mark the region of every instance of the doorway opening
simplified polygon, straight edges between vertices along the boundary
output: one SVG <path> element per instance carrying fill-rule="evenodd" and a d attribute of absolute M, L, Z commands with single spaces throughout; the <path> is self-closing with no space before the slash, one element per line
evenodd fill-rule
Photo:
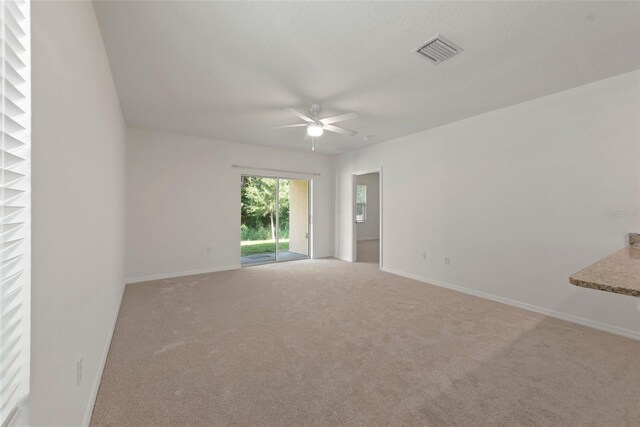
<path fill-rule="evenodd" d="M 245 266 L 276 262 L 308 259 L 310 252 L 310 180 L 274 177 L 243 175 L 241 191 L 241 239 L 240 243 L 241 265 Z"/>
<path fill-rule="evenodd" d="M 353 210 L 354 214 L 353 229 L 353 261 L 357 262 L 378 264 L 382 268 L 382 204 L 381 169 L 353 173 Z"/>

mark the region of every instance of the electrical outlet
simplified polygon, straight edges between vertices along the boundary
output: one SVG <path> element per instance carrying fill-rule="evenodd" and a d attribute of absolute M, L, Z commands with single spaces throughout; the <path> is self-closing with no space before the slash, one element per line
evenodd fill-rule
<path fill-rule="evenodd" d="M 450 257 L 445 257 L 444 262 L 444 264 L 448 266 L 449 264 L 450 266 Z"/>
<path fill-rule="evenodd" d="M 206 253 L 208 254 L 212 253 L 212 248 L 211 246 L 207 246 L 206 249 Z"/>
<path fill-rule="evenodd" d="M 427 252 L 422 252 L 421 257 L 422 260 L 426 261 L 427 257 Z"/>
<path fill-rule="evenodd" d="M 76 371 L 77 377 L 77 385 L 79 386 L 81 382 L 83 373 L 83 359 L 81 356 L 80 358 L 77 362 L 77 373 Z"/>

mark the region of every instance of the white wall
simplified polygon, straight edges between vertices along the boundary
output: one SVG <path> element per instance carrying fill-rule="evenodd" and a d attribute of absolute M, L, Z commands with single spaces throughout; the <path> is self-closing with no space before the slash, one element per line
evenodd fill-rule
<path fill-rule="evenodd" d="M 634 298 L 569 285 L 569 275 L 625 246 L 628 231 L 640 231 L 638 212 L 640 205 L 640 72 L 636 71 L 611 78 L 384 143 L 364 150 L 344 154 L 336 159 L 336 255 L 350 261 L 352 257 L 351 234 L 351 173 L 383 166 L 383 246 L 384 268 L 426 280 L 461 286 L 474 292 L 528 304 L 555 314 L 640 337 L 640 318 Z M 422 250 L 428 253 L 427 262 L 420 259 Z M 444 265 L 444 257 L 451 257 L 451 266 Z"/>
<path fill-rule="evenodd" d="M 172 275 L 240 267 L 240 174 L 272 175 L 273 173 L 256 170 L 241 170 L 233 168 L 234 164 L 317 173 L 322 176 L 313 177 L 313 258 L 324 257 L 333 255 L 332 223 L 333 211 L 331 159 L 325 155 L 303 151 L 289 151 L 137 129 L 128 129 L 127 178 L 127 230 L 126 275 L 128 282 Z M 291 177 L 306 177 L 287 174 Z"/>
<path fill-rule="evenodd" d="M 123 284 L 119 277 L 123 268 L 125 148 L 125 127 L 105 51 L 91 2 L 32 2 L 33 182 L 33 231 L 31 389 L 29 408 L 31 425 L 77 426 L 88 420 L 121 299 Z M 76 386 L 76 361 L 83 356 L 83 379 Z"/>
<path fill-rule="evenodd" d="M 379 234 L 379 173 L 371 173 L 356 176 L 357 184 L 363 184 L 367 186 L 367 197 L 366 218 L 366 222 L 357 224 L 356 227 L 357 240 L 364 240 L 379 239 Z"/>

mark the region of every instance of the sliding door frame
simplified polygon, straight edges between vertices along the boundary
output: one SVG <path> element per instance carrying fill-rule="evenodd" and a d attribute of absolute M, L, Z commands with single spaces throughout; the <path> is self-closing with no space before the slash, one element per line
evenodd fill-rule
<path fill-rule="evenodd" d="M 307 259 L 312 259 L 312 242 L 313 234 L 312 230 L 313 226 L 312 202 L 313 178 L 303 177 L 296 177 L 283 175 L 257 174 L 249 174 L 241 173 L 241 190 L 242 192 L 243 177 L 263 178 L 276 180 L 276 187 L 275 208 L 276 213 L 275 224 L 275 244 L 274 263 L 288 261 L 281 261 L 279 252 L 280 228 L 280 180 L 286 180 L 305 181 L 308 183 L 307 188 Z M 272 263 L 271 261 L 268 262 L 251 264 L 258 265 Z"/>
<path fill-rule="evenodd" d="M 279 259 L 280 255 L 279 247 L 280 233 L 280 177 L 275 177 L 276 182 L 275 189 L 276 189 L 275 206 L 275 254 L 274 258 L 276 263 L 280 261 Z"/>

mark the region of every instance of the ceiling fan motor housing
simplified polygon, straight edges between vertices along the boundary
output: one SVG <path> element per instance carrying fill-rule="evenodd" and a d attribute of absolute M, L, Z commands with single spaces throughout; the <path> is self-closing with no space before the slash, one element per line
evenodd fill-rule
<path fill-rule="evenodd" d="M 312 104 L 310 108 L 310 110 L 316 117 L 319 112 L 320 112 L 321 108 L 319 104 Z"/>

